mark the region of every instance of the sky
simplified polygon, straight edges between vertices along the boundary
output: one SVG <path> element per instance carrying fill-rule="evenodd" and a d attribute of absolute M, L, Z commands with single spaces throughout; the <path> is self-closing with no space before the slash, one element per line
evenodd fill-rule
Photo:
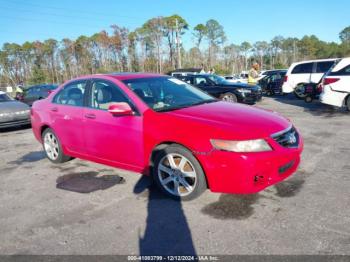
<path fill-rule="evenodd" d="M 111 32 L 110 25 L 115 24 L 126 27 L 132 30 L 140 26 L 148 19 L 158 16 L 166 16 L 177 14 L 183 17 L 189 24 L 191 29 L 199 23 L 204 23 L 210 19 L 215 19 L 223 26 L 229 43 L 239 44 L 244 41 L 252 42 L 261 41 L 269 41 L 275 36 L 280 35 L 286 37 L 300 37 L 313 34 L 322 40 L 339 42 L 339 32 L 350 24 L 350 0 L 336 0 L 330 1 L 320 0 L 316 1 L 298 0 L 251 0 L 247 1 L 229 0 L 112 0 L 61 0 L 57 1 L 39 0 L 0 0 L 0 47 L 7 42 L 13 42 L 21 44 L 27 41 L 44 40 L 50 38 L 60 40 L 64 38 L 74 39 L 81 35 L 91 35 L 102 30 Z M 193 46 L 195 42 L 190 32 L 185 34 L 183 41 L 185 48 Z"/>

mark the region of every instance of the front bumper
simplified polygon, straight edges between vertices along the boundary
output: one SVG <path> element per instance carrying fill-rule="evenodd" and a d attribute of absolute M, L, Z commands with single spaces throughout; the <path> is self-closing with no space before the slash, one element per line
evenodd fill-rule
<path fill-rule="evenodd" d="M 301 153 L 303 149 L 303 142 L 301 137 L 299 137 L 299 144 L 298 148 L 284 148 L 272 139 L 269 142 L 275 150 L 269 152 L 251 153 L 238 153 L 215 150 L 209 154 L 198 156 L 205 170 L 210 190 L 214 192 L 228 193 L 245 194 L 256 193 L 285 179 L 294 173 L 299 166 Z"/>
<path fill-rule="evenodd" d="M 29 124 L 31 123 L 30 118 L 26 118 L 28 119 L 17 119 L 5 121 L 1 121 L 0 124 L 0 128 L 19 127 L 18 126 L 30 125 Z"/>
<path fill-rule="evenodd" d="M 247 104 L 253 104 L 261 100 L 262 98 L 262 92 L 253 92 L 251 93 L 246 93 L 241 94 L 241 102 Z"/>

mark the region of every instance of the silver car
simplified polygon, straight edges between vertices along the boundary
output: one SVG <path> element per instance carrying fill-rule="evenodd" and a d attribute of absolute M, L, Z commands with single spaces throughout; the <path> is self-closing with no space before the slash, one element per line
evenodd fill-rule
<path fill-rule="evenodd" d="M 23 103 L 13 99 L 8 95 L 4 92 L 0 91 L 0 128 L 5 128 L 25 125 L 29 125 L 30 123 L 30 110 L 29 106 Z"/>

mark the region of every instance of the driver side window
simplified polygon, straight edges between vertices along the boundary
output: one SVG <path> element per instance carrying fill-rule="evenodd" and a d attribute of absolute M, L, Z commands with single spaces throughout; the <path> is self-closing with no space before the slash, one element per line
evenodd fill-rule
<path fill-rule="evenodd" d="M 107 81 L 101 80 L 95 80 L 92 85 L 91 92 L 91 96 L 89 100 L 89 106 L 93 108 L 104 110 L 108 110 L 109 106 L 114 103 L 123 102 L 129 103 L 128 99 L 125 96 L 118 87 L 111 83 Z"/>
<path fill-rule="evenodd" d="M 75 106 L 83 106 L 84 102 L 84 96 L 86 84 L 86 81 L 81 81 L 77 82 L 74 82 L 67 85 L 55 96 L 53 102 L 59 104 Z"/>
<path fill-rule="evenodd" d="M 205 86 L 209 85 L 209 84 L 206 78 L 204 77 L 195 77 L 194 80 L 194 85 Z"/>

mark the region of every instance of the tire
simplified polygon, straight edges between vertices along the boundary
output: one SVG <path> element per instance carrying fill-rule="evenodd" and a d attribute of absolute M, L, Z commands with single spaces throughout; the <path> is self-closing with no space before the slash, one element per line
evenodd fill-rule
<path fill-rule="evenodd" d="M 229 93 L 222 94 L 220 97 L 220 99 L 227 102 L 236 103 L 238 100 L 236 95 L 232 93 L 229 92 Z"/>
<path fill-rule="evenodd" d="M 311 103 L 313 100 L 312 96 L 307 95 L 304 99 L 306 103 Z"/>
<path fill-rule="evenodd" d="M 273 96 L 274 94 L 274 92 L 270 90 L 268 91 L 267 91 L 266 95 L 269 96 Z"/>
<path fill-rule="evenodd" d="M 159 151 L 155 157 L 154 164 L 152 171 L 153 180 L 161 191 L 167 196 L 176 200 L 182 200 L 186 201 L 194 199 L 201 195 L 207 188 L 206 177 L 200 164 L 190 151 L 180 145 L 172 144 Z"/>
<path fill-rule="evenodd" d="M 68 161 L 72 159 L 71 157 L 64 154 L 62 148 L 61 144 L 58 138 L 52 129 L 48 128 L 46 129 L 45 129 L 42 135 L 43 146 L 46 156 L 51 162 L 56 163 L 63 163 Z"/>
<path fill-rule="evenodd" d="M 345 103 L 346 106 L 348 111 L 350 111 L 350 95 L 349 95 L 346 100 L 346 105 Z"/>
<path fill-rule="evenodd" d="M 306 95 L 305 92 L 305 88 L 303 84 L 298 84 L 295 89 L 294 92 L 295 97 L 297 97 L 299 99 L 304 99 Z"/>

